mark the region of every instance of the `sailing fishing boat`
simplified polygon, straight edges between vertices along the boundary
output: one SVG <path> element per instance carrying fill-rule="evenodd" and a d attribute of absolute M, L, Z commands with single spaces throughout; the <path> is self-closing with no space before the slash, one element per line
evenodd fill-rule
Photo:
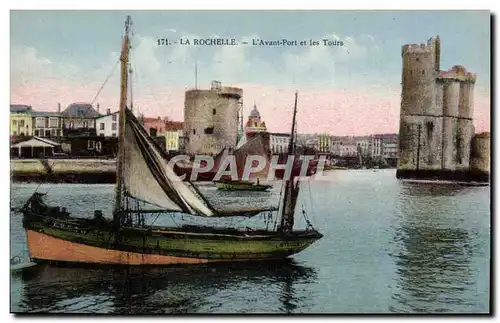
<path fill-rule="evenodd" d="M 148 134 L 127 106 L 129 38 L 131 20 L 128 15 L 125 24 L 125 34 L 122 45 L 121 64 L 119 143 L 115 197 L 112 219 L 105 218 L 101 210 L 94 210 L 94 218 L 84 218 L 71 215 L 64 207 L 46 205 L 43 194 L 35 192 L 21 209 L 29 254 L 32 262 L 45 261 L 87 263 L 96 264 L 157 265 L 278 259 L 287 257 L 303 250 L 323 236 L 308 223 L 308 228 L 294 231 L 294 211 L 299 189 L 299 182 L 295 182 L 293 177 L 285 182 L 283 195 L 276 213 L 276 222 L 280 218 L 279 225 L 270 229 L 244 229 L 186 225 L 169 227 L 146 224 L 146 216 L 181 216 L 185 215 L 212 218 L 234 216 L 250 217 L 265 212 L 275 212 L 277 208 L 222 210 L 214 208 L 192 183 L 173 179 L 175 174 L 167 162 L 163 150 Z M 294 149 L 293 139 L 289 147 L 291 154 Z M 292 131 L 295 124 L 295 110 Z"/>

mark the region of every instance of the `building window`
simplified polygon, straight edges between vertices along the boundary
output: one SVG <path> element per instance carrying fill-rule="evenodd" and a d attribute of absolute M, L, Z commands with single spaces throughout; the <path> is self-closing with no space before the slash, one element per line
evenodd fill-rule
<path fill-rule="evenodd" d="M 105 130 L 105 124 L 101 122 L 100 125 L 100 130 Z"/>
<path fill-rule="evenodd" d="M 54 136 L 54 137 L 58 135 L 58 130 L 56 129 L 52 129 L 51 132 L 52 136 Z"/>
<path fill-rule="evenodd" d="M 51 135 L 51 131 L 49 130 L 45 130 L 45 135 L 46 137 L 50 137 Z"/>
<path fill-rule="evenodd" d="M 12 125 L 16 126 L 17 124 L 17 120 L 12 120 Z"/>
<path fill-rule="evenodd" d="M 216 109 L 214 109 L 216 108 L 212 109 L 212 114 L 215 115 L 216 115 Z"/>
<path fill-rule="evenodd" d="M 25 125 L 25 121 L 24 120 L 20 120 L 19 122 L 19 126 L 23 127 Z"/>
<path fill-rule="evenodd" d="M 88 140 L 88 148 L 89 150 L 94 149 L 95 145 L 94 141 L 90 140 Z"/>
<path fill-rule="evenodd" d="M 15 131 L 13 131 L 13 135 L 16 136 L 17 134 L 17 132 Z"/>
<path fill-rule="evenodd" d="M 57 128 L 59 124 L 58 121 L 59 121 L 57 117 L 50 117 L 49 120 L 49 127 L 53 128 Z"/>
<path fill-rule="evenodd" d="M 88 122 L 89 121 L 85 120 L 83 122 L 83 128 L 88 128 Z"/>
<path fill-rule="evenodd" d="M 112 121 L 117 121 L 117 114 L 116 113 L 112 115 Z"/>
<path fill-rule="evenodd" d="M 116 137 L 116 133 L 112 133 L 112 137 Z"/>
<path fill-rule="evenodd" d="M 34 136 L 39 136 L 39 130 L 35 130 L 34 132 Z"/>
<path fill-rule="evenodd" d="M 113 123 L 112 126 L 112 130 L 117 130 L 117 123 Z"/>
<path fill-rule="evenodd" d="M 36 127 L 41 128 L 45 127 L 45 118 L 43 117 L 37 117 L 36 120 Z"/>

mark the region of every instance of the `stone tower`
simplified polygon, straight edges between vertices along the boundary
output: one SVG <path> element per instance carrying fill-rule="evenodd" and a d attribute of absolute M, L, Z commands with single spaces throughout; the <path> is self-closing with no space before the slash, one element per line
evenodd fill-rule
<path fill-rule="evenodd" d="M 220 152 L 224 147 L 233 148 L 236 144 L 237 137 L 238 119 L 239 101 L 243 94 L 243 90 L 238 88 L 230 87 L 222 87 L 219 82 L 214 81 L 210 90 L 202 90 L 196 89 L 186 91 L 185 96 L 184 116 L 185 120 L 184 125 L 184 134 L 187 138 L 186 149 L 187 153 L 191 155 L 199 154 L 208 155 L 214 155 Z"/>
<path fill-rule="evenodd" d="M 447 173 L 446 177 L 455 178 L 455 172 L 467 172 L 469 168 L 471 142 L 474 132 L 472 121 L 473 101 L 473 94 L 476 75 L 468 72 L 464 67 L 458 65 L 447 71 L 440 71 L 440 58 L 441 46 L 439 36 L 429 39 L 428 44 L 412 45 L 404 45 L 402 51 L 403 68 L 402 73 L 402 87 L 400 129 L 400 140 L 398 168 L 398 177 L 423 177 L 439 175 Z"/>
<path fill-rule="evenodd" d="M 442 89 L 436 86 L 436 80 L 439 74 L 440 39 L 436 37 L 428 40 L 427 44 L 413 45 L 404 45 L 402 49 L 402 87 L 400 129 L 400 141 L 398 169 L 418 170 L 423 169 L 439 169 L 441 165 L 441 151 L 442 113 Z"/>

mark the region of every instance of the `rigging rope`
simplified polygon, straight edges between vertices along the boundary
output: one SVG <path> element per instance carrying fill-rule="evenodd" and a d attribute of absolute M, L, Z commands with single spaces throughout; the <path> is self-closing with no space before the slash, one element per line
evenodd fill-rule
<path fill-rule="evenodd" d="M 91 102 L 91 105 L 93 105 L 95 101 L 106 84 L 116 68 L 116 67 L 120 61 L 120 58 L 119 58 L 113 67 L 111 71 L 104 82 Z"/>
<path fill-rule="evenodd" d="M 281 187 L 278 205 L 277 210 L 278 210 L 276 215 L 274 224 L 273 225 L 273 230 L 276 230 L 279 214 L 281 201 L 282 196 L 285 186 L 285 182 L 282 183 L 282 189 Z"/>

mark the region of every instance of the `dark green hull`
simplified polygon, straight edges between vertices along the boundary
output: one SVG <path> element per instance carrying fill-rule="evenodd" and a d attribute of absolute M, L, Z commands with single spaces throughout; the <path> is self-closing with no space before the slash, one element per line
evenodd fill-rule
<path fill-rule="evenodd" d="M 256 185 L 252 183 L 242 182 L 215 182 L 217 189 L 221 190 L 240 191 L 266 191 L 273 187 L 270 185 Z"/>
<path fill-rule="evenodd" d="M 277 259 L 285 258 L 303 250 L 322 237 L 320 233 L 312 230 L 283 233 L 264 231 L 238 231 L 234 229 L 215 229 L 203 227 L 188 227 L 180 228 L 152 227 L 146 228 L 122 227 L 117 233 L 111 226 L 91 220 L 70 218 L 60 219 L 38 215 L 29 211 L 24 211 L 24 226 L 27 232 L 30 255 L 35 261 L 42 260 L 94 263 L 108 263 L 133 265 L 191 263 Z"/>

